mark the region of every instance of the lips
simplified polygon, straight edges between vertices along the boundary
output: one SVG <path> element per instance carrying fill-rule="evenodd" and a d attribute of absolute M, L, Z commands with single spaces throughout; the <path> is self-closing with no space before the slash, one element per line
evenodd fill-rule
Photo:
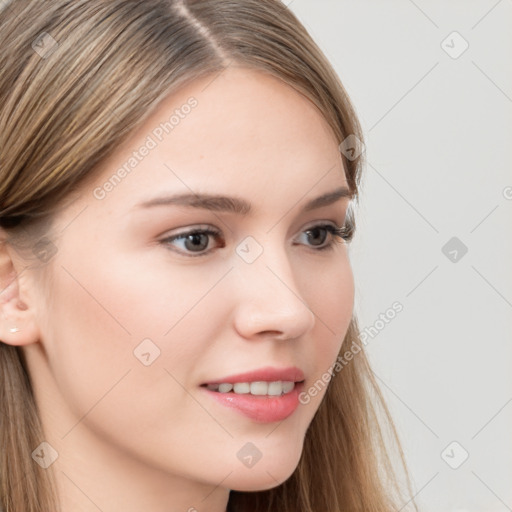
<path fill-rule="evenodd" d="M 285 381 L 298 383 L 303 381 L 305 379 L 304 374 L 299 368 L 295 367 L 278 368 L 272 367 L 265 367 L 252 371 L 223 377 L 201 384 L 204 386 L 215 384 L 217 385 L 225 383 L 236 384 L 234 383 L 257 382 L 268 382 Z"/>
<path fill-rule="evenodd" d="M 297 408 L 299 403 L 298 396 L 303 387 L 304 374 L 298 367 L 281 368 L 266 367 L 257 370 L 239 374 L 227 376 L 205 383 L 201 385 L 207 395 L 220 404 L 233 409 L 254 421 L 265 423 L 281 421 L 292 415 Z"/>

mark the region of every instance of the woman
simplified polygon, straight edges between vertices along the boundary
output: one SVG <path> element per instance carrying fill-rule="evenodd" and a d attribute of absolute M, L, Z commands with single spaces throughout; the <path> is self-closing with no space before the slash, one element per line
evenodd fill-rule
<path fill-rule="evenodd" d="M 63 0 L 52 2 L 9 2 L 1 12 L 0 144 L 1 310 L 1 505 L 6 512 L 94 510 L 209 511 L 389 511 L 406 507 L 385 448 L 377 415 L 379 403 L 395 433 L 361 346 L 353 305 L 354 286 L 347 246 L 354 231 L 351 204 L 357 197 L 361 168 L 361 131 L 352 106 L 332 68 L 296 17 L 279 1 Z"/>

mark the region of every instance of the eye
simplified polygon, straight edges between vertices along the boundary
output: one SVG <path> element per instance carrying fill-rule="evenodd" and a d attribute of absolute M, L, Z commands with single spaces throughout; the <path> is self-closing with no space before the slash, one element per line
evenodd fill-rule
<path fill-rule="evenodd" d="M 348 223 L 342 227 L 330 224 L 319 224 L 311 227 L 304 231 L 304 232 L 309 239 L 313 241 L 313 246 L 315 250 L 319 251 L 333 249 L 336 243 L 349 242 L 353 235 L 353 224 Z M 325 240 L 329 238 L 329 233 L 331 236 L 327 244 L 325 244 Z M 324 235 L 318 234 L 322 232 L 326 233 Z M 321 240 L 317 244 L 315 240 Z"/>
<path fill-rule="evenodd" d="M 206 228 L 197 228 L 162 239 L 162 243 L 167 246 L 174 242 L 178 242 L 182 243 L 182 249 L 177 252 L 184 253 L 189 256 L 201 256 L 205 254 L 204 252 L 209 246 L 210 237 L 214 237 L 218 240 L 221 236 L 221 232 L 208 227 Z M 189 251 L 196 254 L 186 254 Z"/>
<path fill-rule="evenodd" d="M 212 237 L 218 241 L 221 241 L 220 247 L 225 247 L 225 243 L 222 240 L 222 233 L 218 230 L 207 227 L 198 227 L 191 230 L 187 231 L 162 239 L 160 243 L 174 251 L 173 247 L 178 243 L 182 246 L 175 252 L 191 257 L 204 256 L 211 252 L 207 250 L 210 246 L 210 241 Z M 334 244 L 351 241 L 353 233 L 353 226 L 349 221 L 342 228 L 336 225 L 323 223 L 312 226 L 300 233 L 306 236 L 306 244 L 316 251 L 320 251 L 334 248 Z M 326 239 L 330 240 L 325 244 Z"/>

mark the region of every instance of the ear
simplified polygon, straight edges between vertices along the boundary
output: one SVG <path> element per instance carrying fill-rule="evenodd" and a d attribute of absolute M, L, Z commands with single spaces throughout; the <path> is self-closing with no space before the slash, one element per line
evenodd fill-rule
<path fill-rule="evenodd" d="M 10 345 L 21 346 L 37 342 L 39 338 L 39 329 L 36 322 L 35 309 L 35 302 L 30 299 L 34 294 L 29 294 L 30 277 L 27 266 L 23 267 L 21 260 L 16 254 L 13 248 L 8 244 L 5 231 L 0 227 L 0 341 Z"/>

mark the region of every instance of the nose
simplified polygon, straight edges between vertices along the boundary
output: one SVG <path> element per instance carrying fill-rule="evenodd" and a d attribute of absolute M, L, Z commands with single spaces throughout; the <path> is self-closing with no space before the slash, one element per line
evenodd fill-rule
<path fill-rule="evenodd" d="M 270 252 L 267 247 L 259 258 L 251 264 L 241 261 L 237 262 L 237 268 L 235 273 L 236 285 L 235 298 L 238 303 L 235 312 L 235 327 L 239 334 L 247 339 L 268 338 L 279 340 L 294 339 L 299 338 L 313 328 L 315 320 L 315 315 L 308 305 L 297 284 L 297 280 L 289 261 L 283 250 Z"/>

